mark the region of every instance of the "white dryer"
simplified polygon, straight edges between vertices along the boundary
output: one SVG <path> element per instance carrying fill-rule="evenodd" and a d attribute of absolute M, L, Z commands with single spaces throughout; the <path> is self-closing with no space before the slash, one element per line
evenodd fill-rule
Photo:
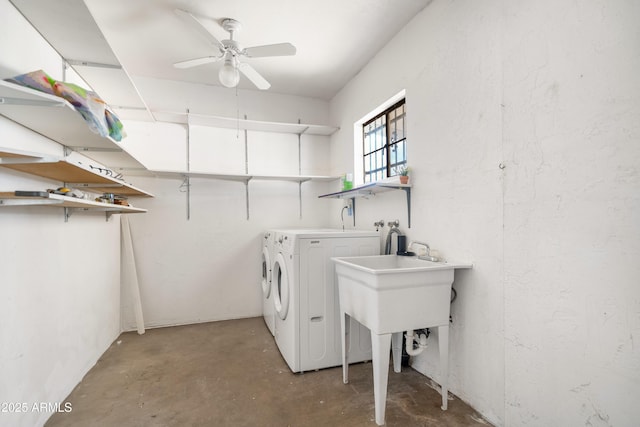
<path fill-rule="evenodd" d="M 262 274 L 261 285 L 262 303 L 263 315 L 265 323 L 272 335 L 275 335 L 275 311 L 273 299 L 272 284 L 272 273 L 274 257 L 274 231 L 266 231 L 263 236 L 262 259 Z"/>
<path fill-rule="evenodd" d="M 275 340 L 283 357 L 293 372 L 302 372 L 341 365 L 341 348 L 338 291 L 334 265 L 330 257 L 347 256 L 377 255 L 380 251 L 380 236 L 374 231 L 318 229 L 314 230 L 276 230 L 274 243 L 275 253 L 272 275 L 272 289 L 275 311 Z M 349 360 L 353 362 L 371 360 L 371 344 L 369 331 L 357 322 L 351 322 L 349 353 Z"/>

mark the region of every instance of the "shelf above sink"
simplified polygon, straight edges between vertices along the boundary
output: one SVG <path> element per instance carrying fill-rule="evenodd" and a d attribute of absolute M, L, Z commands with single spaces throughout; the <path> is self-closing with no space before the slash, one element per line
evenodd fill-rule
<path fill-rule="evenodd" d="M 319 196 L 319 198 L 332 198 L 341 199 L 345 198 L 366 197 L 373 196 L 377 194 L 395 190 L 407 190 L 411 188 L 411 184 L 404 184 L 388 182 L 376 182 L 374 183 L 369 183 L 353 188 L 354 189 L 340 191 Z"/>
<path fill-rule="evenodd" d="M 352 200 L 354 224 L 355 227 L 355 198 L 366 198 L 375 196 L 377 194 L 397 190 L 402 190 L 406 193 L 408 228 L 411 228 L 411 184 L 403 184 L 391 182 L 376 182 L 372 183 L 369 183 L 347 190 L 321 195 L 319 198 L 348 199 Z"/>

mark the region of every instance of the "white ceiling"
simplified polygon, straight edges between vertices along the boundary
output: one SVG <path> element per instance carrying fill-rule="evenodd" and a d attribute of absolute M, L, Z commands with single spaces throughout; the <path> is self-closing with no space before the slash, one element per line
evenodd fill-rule
<path fill-rule="evenodd" d="M 219 85 L 217 74 L 220 63 L 209 64 L 190 69 L 178 69 L 171 66 L 174 62 L 214 54 L 213 49 L 205 40 L 173 12 L 177 7 L 211 19 L 207 22 L 218 39 L 226 39 L 229 35 L 218 25 L 222 18 L 233 18 L 241 22 L 242 26 L 236 37 L 242 47 L 287 42 L 294 44 L 298 50 L 296 56 L 245 59 L 272 84 L 271 92 L 327 99 L 332 98 L 408 21 L 428 4 L 431 0 L 207 0 L 84 0 L 103 34 L 119 61 L 133 78 L 137 76 Z M 242 76 L 239 87 L 243 89 L 256 89 Z"/>

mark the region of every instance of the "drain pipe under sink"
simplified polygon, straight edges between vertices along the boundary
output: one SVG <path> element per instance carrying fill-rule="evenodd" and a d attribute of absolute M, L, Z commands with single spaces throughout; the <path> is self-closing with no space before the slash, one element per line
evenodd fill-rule
<path fill-rule="evenodd" d="M 405 350 L 409 356 L 415 356 L 421 354 L 427 346 L 427 335 L 423 334 L 414 335 L 414 330 L 407 330 L 406 333 L 406 339 Z M 413 346 L 414 340 L 418 344 L 418 348 L 414 350 Z"/>

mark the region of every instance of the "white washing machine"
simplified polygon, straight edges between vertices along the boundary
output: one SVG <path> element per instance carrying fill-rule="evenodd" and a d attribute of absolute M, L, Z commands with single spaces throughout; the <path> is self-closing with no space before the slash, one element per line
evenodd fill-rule
<path fill-rule="evenodd" d="M 376 255 L 380 253 L 380 238 L 378 232 L 349 230 L 320 229 L 316 230 L 275 230 L 275 255 L 272 273 L 272 289 L 275 311 L 275 340 L 283 357 L 293 372 L 302 372 L 341 365 L 341 348 L 338 291 L 334 265 L 330 257 Z M 349 353 L 349 360 L 354 362 L 371 360 L 370 331 L 357 322 L 351 322 Z"/>
<path fill-rule="evenodd" d="M 265 323 L 271 334 L 275 336 L 275 311 L 273 299 L 272 284 L 272 272 L 274 257 L 274 232 L 270 230 L 264 233 L 263 237 L 262 260 L 262 276 L 261 285 L 263 309 L 263 315 Z"/>

